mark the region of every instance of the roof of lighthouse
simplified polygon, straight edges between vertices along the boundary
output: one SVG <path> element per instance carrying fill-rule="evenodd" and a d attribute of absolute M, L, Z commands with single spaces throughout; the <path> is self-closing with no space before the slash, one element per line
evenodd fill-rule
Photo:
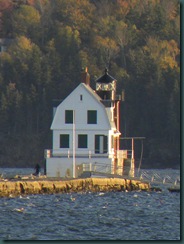
<path fill-rule="evenodd" d="M 68 129 L 70 125 L 67 125 L 64 120 L 65 116 L 62 115 L 65 113 L 65 110 L 71 110 L 75 111 L 78 116 L 78 118 L 76 115 L 76 123 L 78 127 L 77 128 L 83 129 L 87 128 L 85 122 L 86 111 L 89 110 L 98 110 L 98 118 L 104 123 L 98 123 L 98 129 L 114 129 L 115 131 L 116 127 L 114 121 L 112 121 L 110 112 L 110 108 L 107 108 L 102 104 L 101 99 L 95 92 L 91 87 L 83 83 L 80 83 L 62 102 L 58 105 L 52 122 L 51 129 L 52 130 Z M 80 99 L 82 94 L 82 102 Z"/>
<path fill-rule="evenodd" d="M 99 83 L 110 83 L 115 80 L 115 81 L 117 80 L 108 74 L 108 70 L 106 67 L 105 72 L 105 74 L 97 79 L 96 82 Z"/>

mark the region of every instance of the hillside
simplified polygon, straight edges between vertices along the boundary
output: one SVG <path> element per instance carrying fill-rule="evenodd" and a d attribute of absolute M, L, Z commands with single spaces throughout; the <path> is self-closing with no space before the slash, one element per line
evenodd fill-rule
<path fill-rule="evenodd" d="M 179 1 L 171 0 L 43 0 L 0 0 L 0 40 L 9 40 L 7 48 L 0 53 L 0 167 L 33 167 L 38 161 L 42 166 L 44 162 L 44 149 L 51 148 L 51 141 L 52 137 L 50 129 L 52 118 L 52 99 L 63 99 L 80 83 L 81 69 L 87 66 L 91 77 L 91 83 L 104 72 L 105 67 L 109 68 L 109 73 L 118 80 L 118 91 L 125 90 L 125 100 L 121 105 L 121 131 L 124 136 L 145 136 L 143 164 L 147 167 L 178 167 L 180 162 L 180 8 Z M 138 158 L 140 155 L 140 146 L 137 142 L 136 153 Z"/>

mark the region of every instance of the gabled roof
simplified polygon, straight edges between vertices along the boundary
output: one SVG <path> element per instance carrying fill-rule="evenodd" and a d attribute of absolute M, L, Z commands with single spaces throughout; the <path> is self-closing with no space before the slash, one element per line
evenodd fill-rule
<path fill-rule="evenodd" d="M 89 86 L 83 83 L 81 83 L 92 96 L 94 96 L 94 97 L 105 109 L 106 111 L 106 106 L 101 102 L 102 100 L 100 96 Z M 109 117 L 107 112 L 107 116 L 109 120 L 109 122 L 112 128 L 113 128 L 117 127 L 115 126 L 115 122 L 113 120 L 112 122 L 110 118 Z"/>
<path fill-rule="evenodd" d="M 56 113 L 55 115 L 52 122 L 51 129 L 58 129 L 58 121 L 57 123 L 59 116 L 61 110 L 60 109 L 67 106 L 65 105 L 67 104 L 71 105 L 71 109 L 73 109 L 72 107 L 76 105 L 72 104 L 70 98 L 74 95 L 72 94 L 76 94 L 77 90 L 81 90 L 81 89 L 85 90 L 85 92 L 95 100 L 95 102 L 99 104 L 99 108 L 100 106 L 104 111 L 105 115 L 106 114 L 109 127 L 111 128 L 115 128 L 115 126 L 114 122 L 111 121 L 111 117 L 109 115 L 107 111 L 107 109 L 101 101 L 102 100 L 100 96 L 98 96 L 98 95 L 90 86 L 85 84 L 86 83 L 81 83 L 63 100 L 57 107 Z M 59 121 L 61 121 L 60 119 Z"/>
<path fill-rule="evenodd" d="M 89 86 L 84 83 L 81 83 L 81 85 L 83 85 L 88 92 L 99 102 L 101 103 L 102 98 Z"/>
<path fill-rule="evenodd" d="M 95 100 L 96 100 L 102 105 L 104 106 L 102 107 L 106 107 L 101 103 L 102 98 L 88 85 L 87 85 L 84 83 L 80 83 L 66 98 L 61 101 L 58 105 L 65 101 L 67 98 L 68 97 L 79 87 L 83 87 L 87 92 L 95 98 Z"/>

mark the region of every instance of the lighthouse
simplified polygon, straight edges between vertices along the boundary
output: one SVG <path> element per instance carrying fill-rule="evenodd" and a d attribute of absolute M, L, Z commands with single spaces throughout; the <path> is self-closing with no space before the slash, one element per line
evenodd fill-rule
<path fill-rule="evenodd" d="M 120 109 L 121 95 L 117 95 L 117 80 L 109 74 L 106 68 L 104 74 L 95 81 L 96 85 L 95 90 L 90 87 L 90 76 L 86 67 L 86 69 L 82 71 L 81 83 L 64 99 L 55 107 L 53 119 L 51 126 L 53 136 L 52 145 L 52 149 L 46 149 L 46 173 L 48 177 L 58 177 L 75 178 L 79 177 L 86 171 L 94 172 L 97 174 L 112 174 L 129 177 L 130 176 L 134 176 L 134 147 L 132 150 L 131 158 L 128 158 L 128 150 L 124 148 L 120 150 L 120 139 L 122 139 L 120 129 Z"/>
<path fill-rule="evenodd" d="M 118 155 L 120 144 L 120 134 L 121 136 L 120 129 L 120 115 L 119 117 L 120 111 L 120 107 L 121 95 L 116 95 L 117 80 L 108 73 L 108 69 L 106 67 L 105 71 L 104 75 L 103 75 L 96 80 L 96 93 L 101 97 L 102 101 L 101 101 L 106 107 L 110 107 L 111 109 L 111 118 L 114 123 L 115 123 L 116 129 L 114 136 L 112 139 L 113 140 L 114 152 L 114 173 L 116 174 L 117 167 L 118 163 Z"/>

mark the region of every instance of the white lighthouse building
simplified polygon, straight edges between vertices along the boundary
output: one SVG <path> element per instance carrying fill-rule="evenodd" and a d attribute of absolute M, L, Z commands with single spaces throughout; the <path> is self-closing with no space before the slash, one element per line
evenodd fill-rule
<path fill-rule="evenodd" d="M 116 95 L 116 81 L 113 77 L 109 75 L 107 69 L 105 70 L 105 74 L 100 77 L 96 81 L 96 90 L 93 90 L 90 86 L 90 78 L 87 69 L 83 73 L 81 83 L 59 104 L 55 110 L 51 128 L 53 136 L 52 149 L 45 150 L 46 164 L 46 175 L 49 177 L 71 177 L 76 178 L 86 171 L 93 171 L 111 174 L 125 174 L 124 163 L 127 157 L 127 150 L 119 150 L 119 140 L 121 134 L 119 130 L 119 104 L 121 99 L 121 95 Z M 128 173 L 135 169 L 133 164 L 131 162 Z"/>

